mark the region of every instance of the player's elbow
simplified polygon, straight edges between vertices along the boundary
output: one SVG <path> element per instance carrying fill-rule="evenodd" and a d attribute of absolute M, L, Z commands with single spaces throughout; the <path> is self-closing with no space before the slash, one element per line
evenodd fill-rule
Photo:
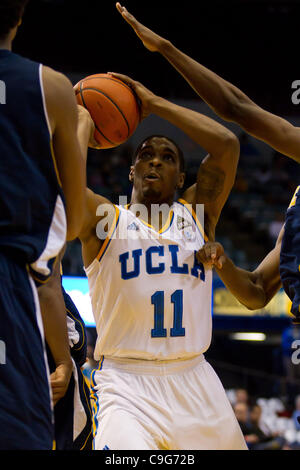
<path fill-rule="evenodd" d="M 251 301 L 251 303 L 246 304 L 245 302 L 244 306 L 250 311 L 254 311 L 263 309 L 265 307 L 265 303 L 261 302 L 258 302 L 254 300 L 255 301 Z"/>
<path fill-rule="evenodd" d="M 240 150 L 240 144 L 238 139 L 236 135 L 230 131 L 226 129 L 223 136 L 222 137 L 223 148 L 221 151 L 222 155 L 226 155 L 226 160 L 228 157 L 229 154 L 231 156 L 229 157 L 237 162 L 239 158 Z"/>
<path fill-rule="evenodd" d="M 258 288 L 260 289 L 255 289 L 255 291 L 250 293 L 249 297 L 246 302 L 243 303 L 246 308 L 250 311 L 260 310 L 264 308 L 267 304 L 268 303 L 266 294 L 262 288 Z"/>

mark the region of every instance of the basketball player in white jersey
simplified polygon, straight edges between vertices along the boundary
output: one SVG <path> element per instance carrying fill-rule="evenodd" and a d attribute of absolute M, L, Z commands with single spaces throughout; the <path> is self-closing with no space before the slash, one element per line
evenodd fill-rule
<path fill-rule="evenodd" d="M 133 188 L 130 204 L 126 207 L 112 205 L 107 199 L 88 190 L 88 209 L 83 231 L 80 236 L 98 337 L 95 349 L 95 359 L 100 361 L 100 368 L 92 373 L 95 449 L 245 449 L 246 445 L 230 404 L 218 377 L 203 356 L 211 342 L 211 305 L 212 271 L 196 261 L 196 253 L 203 245 L 206 237 L 213 241 L 217 221 L 234 182 L 239 155 L 238 139 L 227 129 L 205 116 L 174 104 L 153 94 L 140 84 L 124 76 L 117 75 L 132 86 L 141 101 L 143 118 L 152 112 L 174 124 L 210 153 L 201 163 L 196 183 L 186 190 L 181 200 L 175 201 L 175 192 L 184 185 L 184 172 L 182 155 L 176 144 L 166 137 L 155 136 L 145 140 L 137 150 L 129 175 Z M 86 149 L 90 134 L 89 115 L 82 110 L 78 132 L 82 147 Z M 205 204 L 205 225 L 203 230 L 196 217 L 197 204 Z M 157 217 L 151 217 L 151 210 L 155 204 L 168 206 L 168 211 Z M 109 232 L 104 240 L 103 231 Z"/>

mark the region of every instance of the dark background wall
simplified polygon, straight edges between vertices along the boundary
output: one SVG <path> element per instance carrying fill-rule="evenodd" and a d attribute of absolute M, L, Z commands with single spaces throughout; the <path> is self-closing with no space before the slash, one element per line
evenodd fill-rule
<path fill-rule="evenodd" d="M 124 4 L 136 17 L 158 33 L 168 38 L 178 47 L 225 78 L 239 86 L 255 100 L 276 113 L 297 114 L 299 109 L 291 103 L 291 82 L 300 77 L 298 52 L 300 1 L 264 1 L 230 0 L 219 2 L 212 0 L 207 2 L 191 0 L 173 2 L 169 0 L 157 1 L 147 1 L 127 0 Z M 86 0 L 82 2 L 67 0 L 30 0 L 24 20 L 14 45 L 15 51 L 47 64 L 65 72 L 77 72 L 81 74 L 115 71 L 131 75 L 162 96 L 193 99 L 195 95 L 183 80 L 159 55 L 147 52 L 115 9 L 115 2 L 111 0 Z"/>

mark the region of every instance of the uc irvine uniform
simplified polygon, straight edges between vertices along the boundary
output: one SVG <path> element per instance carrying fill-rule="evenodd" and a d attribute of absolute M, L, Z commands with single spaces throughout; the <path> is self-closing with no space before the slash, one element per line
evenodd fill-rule
<path fill-rule="evenodd" d="M 296 190 L 286 214 L 284 233 L 281 247 L 280 260 L 280 274 L 282 283 L 285 291 L 292 302 L 291 311 L 298 321 L 300 321 L 300 196 L 300 186 L 298 186 Z"/>
<path fill-rule="evenodd" d="M 74 303 L 62 286 L 62 290 L 66 308 L 68 336 L 69 338 L 70 351 L 73 363 L 73 373 L 66 394 L 58 402 L 54 408 L 55 434 L 55 450 L 92 450 L 92 414 L 90 400 L 90 391 L 82 372 L 81 369 L 86 360 L 87 350 L 87 342 L 85 325 Z M 55 371 L 55 362 L 49 349 L 47 346 L 47 352 L 50 370 L 51 373 Z"/>
<path fill-rule="evenodd" d="M 0 449 L 52 449 L 53 432 L 51 403 L 42 324 L 37 293 L 32 277 L 38 282 L 44 282 L 51 273 L 52 263 L 66 241 L 66 218 L 62 192 L 57 175 L 51 147 L 51 136 L 45 104 L 42 82 L 42 65 L 23 58 L 7 50 L 0 50 L 0 81 L 5 84 L 5 104 L 0 104 L 0 308 L 0 340 L 5 349 L 0 365 Z"/>
<path fill-rule="evenodd" d="M 116 206 L 115 222 L 97 257 L 86 270 L 98 335 L 95 351 L 95 359 L 100 361 L 99 370 L 92 372 L 95 449 L 242 449 L 247 447 L 221 383 L 212 368 L 205 360 L 203 354 L 209 348 L 211 336 L 212 271 L 197 262 L 195 254 L 204 243 L 203 232 L 190 207 L 181 200 L 173 204 L 166 224 L 159 234 L 123 206 Z"/>

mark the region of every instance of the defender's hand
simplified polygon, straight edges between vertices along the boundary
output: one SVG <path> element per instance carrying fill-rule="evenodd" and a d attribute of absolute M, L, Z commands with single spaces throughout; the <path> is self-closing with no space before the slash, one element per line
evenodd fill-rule
<path fill-rule="evenodd" d="M 152 52 L 157 52 L 160 48 L 161 45 L 165 40 L 161 37 L 146 27 L 136 20 L 134 16 L 129 13 L 126 8 L 121 6 L 120 3 L 116 3 L 116 6 L 119 12 L 122 16 L 127 22 L 134 30 L 137 35 L 141 40 L 146 48 Z"/>
<path fill-rule="evenodd" d="M 111 72 L 107 73 L 117 78 L 127 84 L 134 92 L 138 98 L 141 111 L 141 119 L 146 118 L 152 111 L 152 103 L 159 98 L 140 83 L 136 81 L 125 75 L 120 74 Z"/>
<path fill-rule="evenodd" d="M 64 396 L 67 391 L 72 373 L 73 369 L 72 361 L 70 364 L 62 364 L 58 365 L 55 371 L 51 374 L 50 379 L 50 383 L 52 391 L 53 401 L 54 407 L 60 399 Z"/>
<path fill-rule="evenodd" d="M 215 267 L 221 270 L 225 261 L 224 250 L 223 246 L 219 243 L 215 242 L 208 242 L 196 253 L 197 260 L 203 264 L 207 264 Z"/>

